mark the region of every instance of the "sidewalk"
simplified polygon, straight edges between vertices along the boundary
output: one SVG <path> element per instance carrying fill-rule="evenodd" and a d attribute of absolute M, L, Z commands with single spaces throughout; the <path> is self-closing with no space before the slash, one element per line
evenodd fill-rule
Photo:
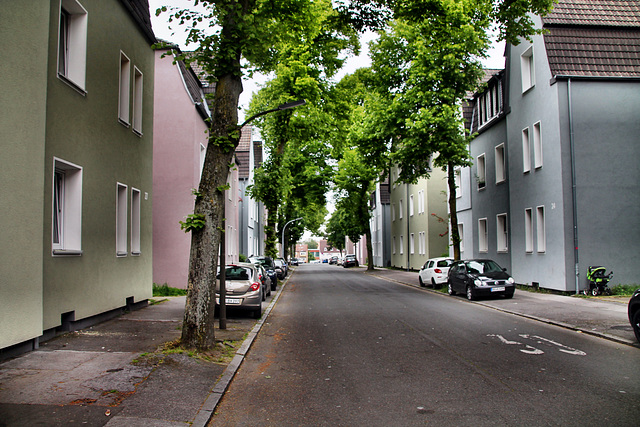
<path fill-rule="evenodd" d="M 270 298 L 263 318 L 257 321 L 241 313 L 228 315 L 227 330 L 216 329 L 216 338 L 220 346 L 228 349 L 231 354 L 226 360 L 216 363 L 162 350 L 163 344 L 179 338 L 186 297 L 160 298 L 161 302 L 84 330 L 63 335 L 42 344 L 40 349 L 0 363 L 0 426 L 46 425 L 51 426 L 74 424 L 115 427 L 152 427 L 205 426 L 287 282 Z M 517 290 L 513 299 L 488 299 L 475 302 L 492 308 L 609 339 L 619 343 L 639 347 L 628 321 L 626 312 L 628 299 L 590 299 L 528 292 Z M 370 273 L 360 266 L 359 271 L 387 280 L 419 288 L 416 272 L 378 269 Z M 240 346 L 236 351 L 223 341 L 235 341 Z M 436 292 L 428 288 L 420 288 L 427 292 Z M 450 298 L 444 294 L 437 292 L 441 297 Z"/>

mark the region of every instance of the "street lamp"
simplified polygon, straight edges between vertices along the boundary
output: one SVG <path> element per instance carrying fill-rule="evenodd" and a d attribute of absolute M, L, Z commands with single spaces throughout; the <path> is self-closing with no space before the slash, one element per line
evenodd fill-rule
<path fill-rule="evenodd" d="M 257 118 L 270 113 L 289 109 L 304 105 L 305 105 L 307 100 L 301 99 L 299 100 L 290 102 L 282 104 L 275 108 L 258 113 L 252 116 L 244 122 L 241 126 L 242 127 Z"/>
<path fill-rule="evenodd" d="M 285 241 L 284 239 L 286 227 L 291 223 L 297 221 L 304 219 L 301 217 L 294 219 L 287 222 L 284 226 L 282 232 L 281 254 L 284 259 L 285 252 L 284 249 Z"/>

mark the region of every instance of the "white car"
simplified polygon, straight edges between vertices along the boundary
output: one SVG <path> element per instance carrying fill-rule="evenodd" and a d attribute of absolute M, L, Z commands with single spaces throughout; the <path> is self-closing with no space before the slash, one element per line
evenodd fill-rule
<path fill-rule="evenodd" d="M 441 257 L 427 260 L 419 272 L 419 283 L 421 287 L 431 284 L 434 288 L 438 285 L 447 284 L 449 268 L 453 262 L 452 258 Z"/>

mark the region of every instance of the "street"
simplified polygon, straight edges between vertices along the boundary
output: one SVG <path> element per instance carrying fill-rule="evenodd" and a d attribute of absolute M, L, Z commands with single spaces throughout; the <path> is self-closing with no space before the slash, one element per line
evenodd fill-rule
<path fill-rule="evenodd" d="M 210 425 L 220 426 L 295 425 L 383 425 L 387 426 L 430 425 L 599 425 L 636 426 L 640 417 L 640 351 L 635 348 L 501 312 L 467 301 L 463 298 L 437 294 L 383 280 L 366 274 L 363 269 L 349 269 L 323 264 L 301 265 L 292 277 L 217 409 Z"/>

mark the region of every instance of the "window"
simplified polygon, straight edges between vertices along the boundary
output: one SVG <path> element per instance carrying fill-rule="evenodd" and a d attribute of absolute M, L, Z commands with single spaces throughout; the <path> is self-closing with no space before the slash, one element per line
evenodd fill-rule
<path fill-rule="evenodd" d="M 61 0 L 59 27 L 58 54 L 58 76 L 84 93 L 85 86 L 86 70 L 87 28 L 87 13 L 80 3 L 74 0 Z"/>
<path fill-rule="evenodd" d="M 419 214 L 423 214 L 425 211 L 424 194 L 424 190 L 419 190 L 418 195 L 418 212 Z"/>
<path fill-rule="evenodd" d="M 522 87 L 522 92 L 524 93 L 535 85 L 534 61 L 533 52 L 533 48 L 531 45 L 521 56 L 521 65 Z"/>
<path fill-rule="evenodd" d="M 206 154 L 206 147 L 201 142 L 200 147 L 200 176 L 202 176 L 202 174 L 205 162 Z"/>
<path fill-rule="evenodd" d="M 404 248 L 403 235 L 400 235 L 399 243 L 400 245 L 399 250 L 400 254 L 403 254 L 404 252 Z"/>
<path fill-rule="evenodd" d="M 140 240 L 140 208 L 141 194 L 139 189 L 132 188 L 131 201 L 131 251 L 132 255 L 140 255 L 141 251 Z"/>
<path fill-rule="evenodd" d="M 133 110 L 133 130 L 138 134 L 142 135 L 142 124 L 143 102 L 143 75 L 140 70 L 134 66 Z"/>
<path fill-rule="evenodd" d="M 500 183 L 506 181 L 505 151 L 504 143 L 495 147 L 495 163 L 496 183 Z"/>
<path fill-rule="evenodd" d="M 463 252 L 464 250 L 464 228 L 463 224 L 459 223 L 458 226 L 458 233 L 460 241 L 459 245 L 460 247 L 460 252 Z"/>
<path fill-rule="evenodd" d="M 523 162 L 523 173 L 527 173 L 531 171 L 531 160 L 530 145 L 529 130 L 530 129 L 526 128 L 522 130 L 522 140 Z"/>
<path fill-rule="evenodd" d="M 546 240 L 545 219 L 544 206 L 540 206 L 536 208 L 537 216 L 536 220 L 537 234 L 537 250 L 540 254 L 546 251 Z"/>
<path fill-rule="evenodd" d="M 409 215 L 412 216 L 414 215 L 414 196 L 412 195 L 410 195 L 409 204 Z"/>
<path fill-rule="evenodd" d="M 478 226 L 478 232 L 479 252 L 488 252 L 488 236 L 487 219 L 486 218 L 482 219 L 479 219 Z"/>
<path fill-rule="evenodd" d="M 497 222 L 496 221 L 497 228 L 497 252 L 508 252 L 508 233 L 507 214 L 500 214 L 496 216 Z"/>
<path fill-rule="evenodd" d="M 116 256 L 127 256 L 127 239 L 126 241 L 127 233 L 127 193 L 128 189 L 126 185 L 118 183 L 117 185 L 116 206 Z"/>
<path fill-rule="evenodd" d="M 480 127 L 481 127 L 499 115 L 502 111 L 502 88 L 501 81 L 498 80 L 487 89 L 482 95 L 478 97 L 476 105 L 477 105 L 477 115 Z"/>
<path fill-rule="evenodd" d="M 392 221 L 395 221 L 395 204 L 392 203 L 391 206 L 391 211 Z"/>
<path fill-rule="evenodd" d="M 392 238 L 392 250 L 393 254 L 396 254 L 396 238 L 394 235 Z"/>
<path fill-rule="evenodd" d="M 419 254 L 421 255 L 425 255 L 426 253 L 426 232 L 419 232 Z"/>
<path fill-rule="evenodd" d="M 52 255 L 81 255 L 81 232 L 82 210 L 82 168 L 78 166 L 54 157 L 53 178 L 52 211 Z"/>
<path fill-rule="evenodd" d="M 454 172 L 454 177 L 456 189 L 455 190 L 456 194 L 456 198 L 461 198 L 462 196 L 462 187 L 461 172 L 461 168 L 456 168 Z"/>
<path fill-rule="evenodd" d="M 525 250 L 528 254 L 533 252 L 533 224 L 532 209 L 528 207 L 525 211 Z"/>
<path fill-rule="evenodd" d="M 399 219 L 402 219 L 403 217 L 403 201 L 401 198 L 398 205 L 398 209 L 399 213 L 398 212 Z"/>
<path fill-rule="evenodd" d="M 534 156 L 534 164 L 536 169 L 542 168 L 543 162 L 542 144 L 541 137 L 541 126 L 539 121 L 533 125 L 533 134 Z"/>
<path fill-rule="evenodd" d="M 410 245 L 409 250 L 410 254 L 414 254 L 415 252 L 414 247 L 415 249 L 414 234 L 415 233 L 411 233 L 410 236 Z"/>
<path fill-rule="evenodd" d="M 120 52 L 120 64 L 119 87 L 119 98 L 118 119 L 124 124 L 129 125 L 130 113 L 130 59 L 122 52 Z"/>
<path fill-rule="evenodd" d="M 484 189 L 486 185 L 486 169 L 485 154 L 481 154 L 477 159 L 477 175 L 478 189 Z"/>

